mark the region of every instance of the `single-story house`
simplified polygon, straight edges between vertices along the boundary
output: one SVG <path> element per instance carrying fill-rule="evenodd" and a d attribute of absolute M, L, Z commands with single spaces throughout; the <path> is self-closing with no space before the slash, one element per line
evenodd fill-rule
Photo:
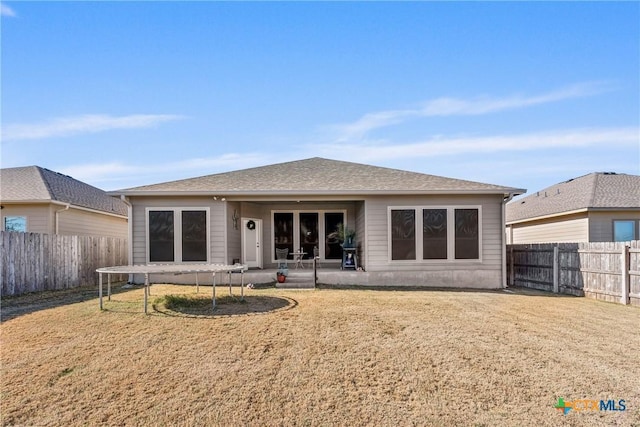
<path fill-rule="evenodd" d="M 607 173 L 592 173 L 557 184 L 507 204 L 507 242 L 516 244 L 525 243 L 576 242 L 602 242 L 639 240 L 640 216 L 640 175 Z"/>
<path fill-rule="evenodd" d="M 69 235 L 80 235 L 128 238 L 128 206 L 120 200 L 110 196 L 104 191 L 65 175 L 37 166 L 0 169 L 0 198 L 2 225 L 2 231 L 11 231 Z"/>
<path fill-rule="evenodd" d="M 494 288 L 505 287 L 505 255 L 504 208 L 507 201 L 525 190 L 329 159 L 313 158 L 115 191 L 109 193 L 121 198 L 132 206 L 130 246 L 131 264 L 192 262 L 227 263 L 240 262 L 256 269 L 271 269 L 277 266 L 277 249 L 287 249 L 289 260 L 294 252 L 304 252 L 303 258 L 312 257 L 316 253 L 323 268 L 340 268 L 343 253 L 339 237 L 344 228 L 355 231 L 358 264 L 368 279 L 358 283 L 375 284 Z M 172 282 L 195 283 L 192 277 L 176 277 Z"/>

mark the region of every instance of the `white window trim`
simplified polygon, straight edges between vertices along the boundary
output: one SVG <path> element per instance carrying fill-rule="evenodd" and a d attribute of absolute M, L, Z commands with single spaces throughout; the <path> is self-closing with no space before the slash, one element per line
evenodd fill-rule
<path fill-rule="evenodd" d="M 162 263 L 171 264 L 196 264 L 203 263 L 203 261 L 182 261 L 182 211 L 206 211 L 206 236 L 207 258 L 205 262 L 209 263 L 211 259 L 211 228 L 210 226 L 211 216 L 209 207 L 147 207 L 145 210 L 145 228 L 146 250 L 146 263 L 149 264 L 153 262 L 150 259 L 149 224 L 149 212 L 154 211 L 174 211 L 174 262 L 162 261 Z M 158 263 L 156 260 L 152 263 Z"/>
<path fill-rule="evenodd" d="M 397 265 L 407 264 L 408 265 L 422 264 L 463 263 L 482 263 L 483 256 L 482 225 L 482 205 L 413 205 L 409 206 L 387 206 L 388 262 Z M 423 259 L 423 209 L 440 209 L 447 210 L 447 259 Z M 479 258 L 475 259 L 455 259 L 455 209 L 478 209 L 478 232 Z M 392 220 L 391 210 L 414 210 L 416 223 L 415 226 L 415 249 L 416 259 L 412 260 L 392 260 Z"/>
<path fill-rule="evenodd" d="M 5 222 L 7 217 L 20 217 L 25 219 L 25 233 L 28 232 L 29 228 L 29 221 L 28 216 L 24 215 L 6 215 L 2 216 L 2 230 L 5 231 L 6 231 L 5 226 Z"/>
<path fill-rule="evenodd" d="M 325 236 L 325 227 L 324 214 L 329 213 L 342 213 L 343 215 L 344 224 L 348 224 L 347 213 L 347 209 L 327 209 L 325 210 L 309 209 L 294 210 L 288 209 L 271 210 L 271 221 L 270 225 L 271 231 L 270 243 L 272 259 L 271 263 L 277 263 L 277 262 L 273 248 L 275 239 L 274 215 L 277 213 L 293 213 L 294 241 L 294 249 L 299 248 L 300 246 L 299 225 L 300 227 L 299 214 L 302 213 L 318 213 L 318 232 L 319 236 Z M 329 263 L 333 262 L 337 263 L 341 263 L 341 259 L 325 259 L 325 247 L 323 244 L 319 244 L 319 256 L 323 263 Z"/>

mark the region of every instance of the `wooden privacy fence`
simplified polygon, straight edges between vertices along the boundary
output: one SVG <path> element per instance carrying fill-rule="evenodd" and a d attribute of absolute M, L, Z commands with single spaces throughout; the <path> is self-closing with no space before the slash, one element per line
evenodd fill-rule
<path fill-rule="evenodd" d="M 2 296 L 15 295 L 31 292 L 64 289 L 96 284 L 98 280 L 97 268 L 128 264 L 127 240 L 109 237 L 83 236 L 73 236 L 31 233 L 8 232 L 0 231 L 0 288 Z M 126 275 L 118 275 L 115 280 L 126 280 Z"/>
<path fill-rule="evenodd" d="M 507 270 L 509 285 L 533 288 L 559 293 L 576 295 L 625 304 L 640 305 L 640 241 L 626 242 L 534 244 L 516 244 L 507 246 Z"/>

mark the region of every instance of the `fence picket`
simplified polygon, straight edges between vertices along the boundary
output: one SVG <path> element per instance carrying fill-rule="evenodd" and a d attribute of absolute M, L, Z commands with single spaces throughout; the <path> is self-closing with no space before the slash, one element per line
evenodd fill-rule
<path fill-rule="evenodd" d="M 640 305 L 640 240 L 630 242 L 608 242 L 545 244 L 520 244 L 508 245 L 507 264 L 510 285 L 527 287 L 549 291 L 554 291 L 553 271 L 555 261 L 557 264 L 559 280 L 558 287 L 560 293 L 582 296 L 613 302 L 627 301 L 634 305 Z M 553 255 L 553 246 L 559 247 L 557 256 Z M 626 264 L 621 261 L 627 252 L 628 260 Z M 628 286 L 628 298 L 622 286 Z M 631 248 L 625 252 L 626 246 Z"/>
<path fill-rule="evenodd" d="M 30 292 L 70 288 L 89 285 L 97 285 L 98 278 L 95 272 L 97 268 L 115 265 L 124 265 L 128 264 L 127 244 L 125 239 L 88 236 L 67 236 L 31 233 L 21 233 L 0 231 L 0 291 L 2 296 L 17 295 Z"/>

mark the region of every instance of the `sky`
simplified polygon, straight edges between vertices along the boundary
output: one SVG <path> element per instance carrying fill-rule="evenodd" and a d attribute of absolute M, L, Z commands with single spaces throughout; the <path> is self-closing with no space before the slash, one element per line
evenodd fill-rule
<path fill-rule="evenodd" d="M 640 173 L 640 2 L 48 2 L 1 2 L 1 167 L 36 165 L 60 172 L 108 191 L 312 157 L 322 157 L 520 188 L 534 192 L 550 185 L 593 172 Z"/>

